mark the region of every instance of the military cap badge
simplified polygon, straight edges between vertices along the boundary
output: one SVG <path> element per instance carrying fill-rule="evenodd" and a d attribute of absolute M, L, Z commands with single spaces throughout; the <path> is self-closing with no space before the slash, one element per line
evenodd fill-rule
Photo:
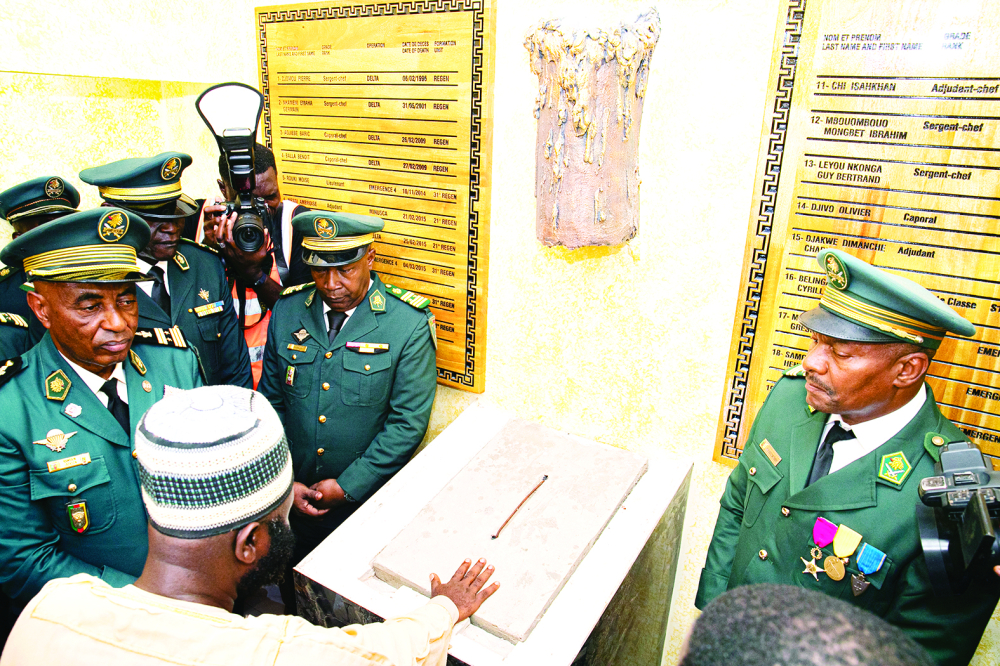
<path fill-rule="evenodd" d="M 337 228 L 335 223 L 328 218 L 322 217 L 316 219 L 314 223 L 314 228 L 318 237 L 325 239 L 331 239 L 335 237 L 337 233 Z"/>
<path fill-rule="evenodd" d="M 913 468 L 901 451 L 882 456 L 879 467 L 878 478 L 891 482 L 897 486 L 901 486 Z"/>
<path fill-rule="evenodd" d="M 161 176 L 164 181 L 169 181 L 175 178 L 180 172 L 182 168 L 182 164 L 180 159 L 176 157 L 171 157 L 165 161 L 161 168 Z"/>
<path fill-rule="evenodd" d="M 100 218 L 98 229 L 98 234 L 103 241 L 111 243 L 119 241 L 127 232 L 129 224 L 129 219 L 126 213 L 118 210 L 112 210 Z"/>
<path fill-rule="evenodd" d="M 850 278 L 846 266 L 835 254 L 827 254 L 825 267 L 827 272 L 828 283 L 838 289 L 842 290 L 847 288 Z"/>
<path fill-rule="evenodd" d="M 61 197 L 65 190 L 65 187 L 61 179 L 54 177 L 46 182 L 44 189 L 46 196 L 53 199 Z"/>

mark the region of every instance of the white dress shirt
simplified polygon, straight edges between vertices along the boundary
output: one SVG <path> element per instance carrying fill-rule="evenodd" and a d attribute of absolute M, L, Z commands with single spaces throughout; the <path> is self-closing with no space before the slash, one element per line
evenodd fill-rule
<path fill-rule="evenodd" d="M 922 386 L 920 391 L 907 403 L 895 411 L 874 419 L 853 425 L 846 424 L 839 414 L 830 414 L 820 439 L 821 443 L 835 422 L 840 422 L 843 428 L 854 433 L 856 438 L 833 443 L 834 456 L 830 469 L 831 474 L 835 472 L 876 449 L 900 432 L 918 413 L 926 401 L 926 387 Z"/>
<path fill-rule="evenodd" d="M 170 295 L 168 271 L 168 260 L 163 260 L 154 265 L 159 267 L 163 272 L 164 288 Z M 140 257 L 137 256 L 136 263 L 143 273 L 148 276 L 150 270 L 153 265 L 147 262 Z M 155 283 L 152 281 L 145 281 L 136 283 L 148 296 L 152 296 L 151 292 L 152 288 Z"/>
<path fill-rule="evenodd" d="M 92 391 L 106 408 L 108 405 L 108 396 L 100 390 L 107 380 L 81 367 L 73 362 L 60 352 L 60 353 L 66 361 Z M 118 394 L 122 401 L 127 405 L 128 399 L 126 380 L 125 374 L 121 363 L 117 363 L 110 378 L 118 380 L 117 388 Z"/>
<path fill-rule="evenodd" d="M 329 333 L 329 321 L 327 314 L 333 309 L 324 302 L 322 302 L 324 319 L 327 332 Z M 340 330 L 343 330 L 344 326 L 356 310 L 357 306 L 349 310 L 344 312 L 345 318 L 341 325 Z M 368 289 L 369 291 L 374 282 L 371 278 L 370 278 Z"/>

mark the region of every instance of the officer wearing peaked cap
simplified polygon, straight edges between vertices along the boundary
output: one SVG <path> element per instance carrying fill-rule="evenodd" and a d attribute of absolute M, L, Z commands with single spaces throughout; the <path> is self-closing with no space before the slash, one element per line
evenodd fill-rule
<path fill-rule="evenodd" d="M 924 561 L 915 515 L 919 479 L 935 475 L 934 466 L 945 443 L 968 440 L 962 431 L 942 415 L 924 378 L 933 355 L 948 332 L 970 337 L 976 328 L 919 284 L 871 266 L 844 252 L 826 249 L 816 257 L 828 278 L 818 307 L 801 314 L 798 321 L 812 331 L 812 345 L 801 366 L 792 369 L 771 390 L 748 435 L 742 455 L 727 484 L 696 599 L 699 609 L 731 587 L 759 583 L 793 584 L 813 589 L 861 606 L 900 628 L 929 651 L 938 663 L 948 666 L 968 665 L 1000 596 L 1000 583 L 990 570 L 964 596 L 948 599 L 934 597 Z"/>
<path fill-rule="evenodd" d="M 42 176 L 17 185 L 0 193 L 0 214 L 13 228 L 13 239 L 46 222 L 76 211 L 80 201 L 79 193 L 72 184 L 57 176 Z M 0 267 L 0 359 L 18 355 L 30 348 L 37 339 L 33 340 L 27 326 L 33 319 L 24 291 L 20 287 L 25 281 L 23 270 L 16 267 Z M 38 338 L 43 332 L 39 327 Z"/>
<path fill-rule="evenodd" d="M 146 516 L 140 495 L 138 469 L 132 453 L 135 426 L 147 408 L 172 389 L 188 389 L 201 385 L 196 356 L 184 346 L 180 333 L 159 331 L 170 343 L 133 346 L 138 320 L 135 283 L 143 279 L 135 254 L 149 242 L 149 228 L 139 216 L 119 208 L 100 208 L 66 216 L 18 237 L 0 251 L 0 261 L 22 268 L 33 287 L 27 302 L 46 331 L 39 343 L 23 355 L 0 361 L 0 482 L 0 514 L 17 519 L 0 521 L 0 581 L 6 594 L 24 604 L 49 580 L 85 572 L 117 585 L 127 584 L 140 574 L 146 554 Z"/>
<path fill-rule="evenodd" d="M 296 499 L 291 521 L 298 538 L 297 557 L 304 556 L 406 463 L 425 434 L 436 389 L 436 372 L 434 323 L 427 298 L 387 285 L 371 271 L 374 261 L 373 234 L 384 227 L 379 217 L 312 211 L 294 216 L 293 227 L 302 236 L 303 260 L 310 268 L 315 282 L 287 289 L 275 306 L 267 337 L 260 391 L 271 401 L 284 422 L 293 455 Z"/>
<path fill-rule="evenodd" d="M 138 295 L 140 327 L 146 334 L 151 329 L 177 327 L 182 331 L 188 343 L 198 353 L 207 384 L 227 384 L 250 387 L 252 383 L 248 350 L 240 330 L 223 264 L 215 251 L 182 237 L 186 218 L 198 215 L 196 203 L 181 192 L 181 174 L 192 162 L 191 156 L 177 152 L 166 152 L 153 157 L 126 159 L 84 170 L 79 174 L 82 180 L 98 187 L 100 195 L 107 203 L 137 213 L 150 224 L 151 236 L 149 244 L 139 252 L 138 265 L 151 280 L 142 284 Z"/>

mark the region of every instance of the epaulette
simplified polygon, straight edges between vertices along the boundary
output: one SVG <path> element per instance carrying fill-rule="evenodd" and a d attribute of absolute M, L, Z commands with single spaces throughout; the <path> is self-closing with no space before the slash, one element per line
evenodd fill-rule
<path fill-rule="evenodd" d="M 404 290 L 386 283 L 385 286 L 387 293 L 393 296 L 417 309 L 425 309 L 429 307 L 431 300 L 426 297 L 411 291 Z"/>
<path fill-rule="evenodd" d="M 19 356 L 12 359 L 0 361 L 0 388 L 2 388 L 9 380 L 23 369 L 23 363 L 22 358 Z"/>
<path fill-rule="evenodd" d="M 302 284 L 290 287 L 283 290 L 280 295 L 282 297 L 289 296 L 302 291 L 305 289 L 310 288 L 315 286 L 315 282 L 311 282 Z"/>
<path fill-rule="evenodd" d="M 154 344 L 179 348 L 187 348 L 187 344 L 184 336 L 179 327 L 175 326 L 168 329 L 162 328 L 138 328 L 133 339 L 133 344 Z"/>
<path fill-rule="evenodd" d="M 24 318 L 19 315 L 14 313 L 0 312 L 0 324 L 4 324 L 24 328 L 28 328 L 28 323 Z"/>
<path fill-rule="evenodd" d="M 0 282 L 4 281 L 8 277 L 15 272 L 12 268 L 8 267 L 0 268 Z"/>
<path fill-rule="evenodd" d="M 181 242 L 193 245 L 199 248 L 210 252 L 216 255 L 219 255 L 219 251 L 212 247 L 192 240 L 187 238 L 182 237 L 180 240 Z"/>
<path fill-rule="evenodd" d="M 784 376 L 789 377 L 805 377 L 806 373 L 802 365 L 800 364 L 791 368 L 784 373 Z"/>

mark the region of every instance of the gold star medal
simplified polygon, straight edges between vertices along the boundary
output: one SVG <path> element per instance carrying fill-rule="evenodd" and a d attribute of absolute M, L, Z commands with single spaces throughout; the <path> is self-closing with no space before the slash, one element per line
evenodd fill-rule
<path fill-rule="evenodd" d="M 201 289 L 198 294 L 201 298 L 207 302 L 210 302 L 210 293 L 205 289 Z"/>
<path fill-rule="evenodd" d="M 65 449 L 67 440 L 79 432 L 77 431 L 65 434 L 60 429 L 51 429 L 44 439 L 32 442 L 37 445 L 43 445 L 55 452 L 60 452 Z"/>
<path fill-rule="evenodd" d="M 799 557 L 805 566 L 805 569 L 801 572 L 804 574 L 812 574 L 814 578 L 818 583 L 818 573 L 820 570 L 815 561 L 816 556 L 812 554 L 812 559 L 807 561 L 804 557 Z"/>

